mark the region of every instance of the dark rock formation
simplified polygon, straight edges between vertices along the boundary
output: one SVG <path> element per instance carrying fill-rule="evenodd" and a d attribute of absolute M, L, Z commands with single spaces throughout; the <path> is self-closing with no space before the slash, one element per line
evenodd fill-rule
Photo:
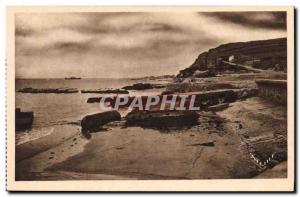
<path fill-rule="evenodd" d="M 82 130 L 82 134 L 89 138 L 90 137 L 89 133 L 97 131 L 102 128 L 102 126 L 110 122 L 115 121 L 119 121 L 121 120 L 121 116 L 119 112 L 117 111 L 108 111 L 106 112 L 98 113 L 90 115 L 85 116 L 82 120 L 81 123 Z"/>
<path fill-rule="evenodd" d="M 130 93 L 126 90 L 120 89 L 97 89 L 95 90 L 81 90 L 81 93 L 94 93 L 109 94 L 128 94 Z"/>
<path fill-rule="evenodd" d="M 207 109 L 207 111 L 214 111 L 214 112 L 223 110 L 229 107 L 229 103 L 223 103 L 221 104 L 216 105 L 212 106 L 209 106 Z"/>
<path fill-rule="evenodd" d="M 23 131 L 27 129 L 30 129 L 32 126 L 34 118 L 34 113 L 32 112 L 21 112 L 20 108 L 16 108 L 15 111 L 15 130 L 18 131 Z"/>
<path fill-rule="evenodd" d="M 87 103 L 99 103 L 102 98 L 103 97 L 90 97 L 92 98 L 88 98 Z"/>
<path fill-rule="evenodd" d="M 134 84 L 130 86 L 126 86 L 121 89 L 130 90 L 144 90 L 149 89 L 160 88 L 164 88 L 165 86 L 166 85 L 158 84 L 142 83 L 138 83 Z"/>
<path fill-rule="evenodd" d="M 72 76 L 70 77 L 66 77 L 63 79 L 68 80 L 80 80 L 82 78 L 80 77 L 76 77 Z"/>
<path fill-rule="evenodd" d="M 252 66 L 253 68 L 266 69 L 272 68 L 276 70 L 286 71 L 287 61 L 287 38 L 281 38 L 277 39 L 263 40 L 258 41 L 242 42 L 224 44 L 200 54 L 193 64 L 189 67 L 180 71 L 176 78 L 184 78 L 191 77 L 197 71 L 205 71 L 209 70 L 211 73 L 213 70 L 218 71 L 223 71 L 226 69 L 226 65 L 222 64 L 222 61 L 232 62 L 244 65 Z"/>
<path fill-rule="evenodd" d="M 197 124 L 199 116 L 197 112 L 193 111 L 159 111 L 161 110 L 155 111 L 141 111 L 135 110 L 129 113 L 128 113 L 126 117 L 125 118 L 127 127 L 128 126 L 137 126 L 153 128 L 159 128 L 178 127 L 189 126 Z"/>
<path fill-rule="evenodd" d="M 171 79 L 175 78 L 175 75 L 162 75 L 160 76 L 148 76 L 136 78 L 130 79 L 133 80 L 158 80 Z"/>
<path fill-rule="evenodd" d="M 199 143 L 188 145 L 191 146 L 203 146 L 214 147 L 215 145 L 215 141 L 213 141 L 209 142 Z"/>
<path fill-rule="evenodd" d="M 75 88 L 56 88 L 54 89 L 50 88 L 42 89 L 28 88 L 24 88 L 19 90 L 18 91 L 18 92 L 27 93 L 54 93 L 58 94 L 65 93 L 78 93 L 79 91 Z"/>
<path fill-rule="evenodd" d="M 234 102 L 238 99 L 238 95 L 236 91 L 232 90 L 213 90 L 215 91 L 199 92 L 192 92 L 186 93 L 184 94 L 191 95 L 195 95 L 195 101 L 194 106 L 196 107 L 200 107 L 200 110 L 208 110 L 206 109 L 210 106 L 217 105 L 225 103 L 229 103 Z"/>

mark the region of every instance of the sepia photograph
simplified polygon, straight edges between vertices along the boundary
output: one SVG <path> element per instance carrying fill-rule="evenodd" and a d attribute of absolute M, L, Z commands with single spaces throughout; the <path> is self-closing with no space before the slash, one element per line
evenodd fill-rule
<path fill-rule="evenodd" d="M 24 7 L 7 7 L 7 10 L 7 152 L 7 166 L 8 190 L 69 191 L 221 191 L 294 191 L 294 12 L 293 7 L 81 7 Z"/>

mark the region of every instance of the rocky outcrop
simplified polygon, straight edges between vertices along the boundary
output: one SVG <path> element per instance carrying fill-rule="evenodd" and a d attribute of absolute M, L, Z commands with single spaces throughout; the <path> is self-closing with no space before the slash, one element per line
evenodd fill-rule
<path fill-rule="evenodd" d="M 91 97 L 87 99 L 87 103 L 99 103 L 101 101 L 102 97 Z"/>
<path fill-rule="evenodd" d="M 195 95 L 195 101 L 194 106 L 199 107 L 200 107 L 200 110 L 205 110 L 210 106 L 216 105 L 224 103 L 229 103 L 234 102 L 238 99 L 238 95 L 236 91 L 232 90 L 213 90 L 215 91 L 198 92 L 194 92 L 184 93 L 187 95 Z"/>
<path fill-rule="evenodd" d="M 70 77 L 66 77 L 63 79 L 68 80 L 80 80 L 82 78 L 80 77 L 76 77 L 72 76 Z"/>
<path fill-rule="evenodd" d="M 79 92 L 78 89 L 74 88 L 54 88 L 56 89 L 48 88 L 44 89 L 44 88 L 42 89 L 28 88 L 25 88 L 18 90 L 18 92 L 25 93 L 49 93 L 64 94 L 73 93 L 77 93 Z"/>
<path fill-rule="evenodd" d="M 115 121 L 119 121 L 121 120 L 121 116 L 119 112 L 117 111 L 108 111 L 106 112 L 98 113 L 86 116 L 82 119 L 81 124 L 82 129 L 81 130 L 82 134 L 88 138 L 90 138 L 90 132 L 94 132 L 99 130 L 104 125 L 110 122 Z"/>
<path fill-rule="evenodd" d="M 93 93 L 108 94 L 128 94 L 130 93 L 126 90 L 120 89 L 96 89 L 94 90 L 81 90 L 81 93 Z"/>
<path fill-rule="evenodd" d="M 176 78 L 181 78 L 192 77 L 196 71 L 207 71 L 213 72 L 214 70 L 219 71 L 224 71 L 225 68 L 221 61 L 226 61 L 241 64 L 250 66 L 254 68 L 263 69 L 267 69 L 271 68 L 275 70 L 286 71 L 287 61 L 287 38 L 277 38 L 279 39 L 262 40 L 258 41 L 242 42 L 224 44 L 200 54 L 193 64 L 189 67 L 180 71 Z"/>
<path fill-rule="evenodd" d="M 138 83 L 128 86 L 123 87 L 122 89 L 129 90 L 144 90 L 149 89 L 160 88 L 164 88 L 165 86 L 166 85 L 158 84 L 142 83 Z"/>
<path fill-rule="evenodd" d="M 27 129 L 30 129 L 32 126 L 34 118 L 34 113 L 32 112 L 21 112 L 20 108 L 16 108 L 15 111 L 15 130 L 18 131 L 23 131 Z"/>
<path fill-rule="evenodd" d="M 136 78 L 132 78 L 131 80 L 158 80 L 171 79 L 175 78 L 175 75 L 162 75 L 160 76 L 148 76 Z"/>

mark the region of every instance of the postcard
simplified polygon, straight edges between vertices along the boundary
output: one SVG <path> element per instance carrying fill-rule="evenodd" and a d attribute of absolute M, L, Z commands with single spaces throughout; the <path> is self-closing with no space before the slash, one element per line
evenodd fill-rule
<path fill-rule="evenodd" d="M 182 191 L 186 192 L 205 191 L 215 192 L 220 191 L 282 191 L 291 192 L 295 190 L 295 144 L 294 37 L 294 8 L 290 6 L 281 7 L 123 7 L 79 6 L 33 7 L 7 7 L 7 174 L 7 191 L 137 191 L 149 192 L 160 191 Z"/>

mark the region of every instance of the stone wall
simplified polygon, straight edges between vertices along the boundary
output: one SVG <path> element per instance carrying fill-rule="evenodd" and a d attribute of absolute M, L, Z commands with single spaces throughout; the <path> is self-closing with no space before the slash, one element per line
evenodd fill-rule
<path fill-rule="evenodd" d="M 259 96 L 278 103 L 283 105 L 287 105 L 287 81 L 285 80 L 257 80 L 256 83 L 258 87 L 258 92 Z"/>

